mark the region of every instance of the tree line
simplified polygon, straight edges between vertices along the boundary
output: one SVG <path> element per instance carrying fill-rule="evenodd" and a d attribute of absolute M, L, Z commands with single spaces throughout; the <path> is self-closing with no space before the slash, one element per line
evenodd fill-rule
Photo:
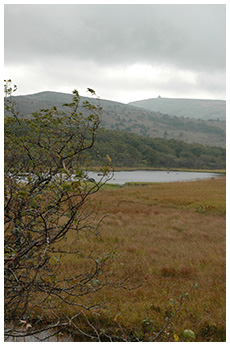
<path fill-rule="evenodd" d="M 95 166 L 101 163 L 107 153 L 109 154 L 112 160 L 114 167 L 137 167 L 141 166 L 148 167 L 176 168 L 195 169 L 225 169 L 226 165 L 226 149 L 219 147 L 214 147 L 193 143 L 189 144 L 179 140 L 171 139 L 167 140 L 162 138 L 149 138 L 122 131 L 99 129 L 94 148 L 87 153 Z"/>

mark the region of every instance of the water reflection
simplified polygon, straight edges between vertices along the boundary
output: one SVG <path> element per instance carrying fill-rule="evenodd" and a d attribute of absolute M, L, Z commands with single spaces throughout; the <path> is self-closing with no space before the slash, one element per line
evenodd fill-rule
<path fill-rule="evenodd" d="M 114 176 L 112 178 L 108 183 L 122 185 L 129 182 L 179 182 L 186 181 L 203 180 L 207 179 L 220 177 L 221 175 L 216 173 L 194 172 L 170 171 L 151 171 L 138 170 L 134 171 L 122 171 L 114 172 Z M 101 174 L 96 172 L 88 172 L 89 179 L 93 179 L 97 182 L 101 180 Z"/>

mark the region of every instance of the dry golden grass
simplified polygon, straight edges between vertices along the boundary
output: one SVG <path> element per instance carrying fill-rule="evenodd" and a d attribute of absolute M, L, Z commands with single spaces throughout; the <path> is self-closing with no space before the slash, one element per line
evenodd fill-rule
<path fill-rule="evenodd" d="M 179 341 L 185 341 L 183 334 L 184 329 L 192 329 L 196 335 L 196 341 L 225 341 L 226 292 L 225 288 L 226 260 L 225 252 L 226 248 L 225 198 L 226 184 L 225 178 L 203 181 L 176 183 L 169 183 L 131 186 L 112 190 L 104 190 L 91 197 L 91 201 L 98 207 L 98 219 L 106 215 L 100 229 L 100 234 L 86 243 L 84 239 L 77 239 L 77 246 L 87 250 L 91 249 L 100 252 L 113 249 L 116 253 L 110 264 L 108 274 L 112 281 L 118 281 L 130 277 L 124 289 L 116 289 L 106 288 L 94 295 L 92 299 L 105 301 L 107 310 L 99 315 L 89 317 L 95 326 L 111 328 L 113 333 L 120 329 L 119 325 L 129 333 L 146 341 L 150 340 L 165 325 L 167 320 L 173 313 L 182 296 L 189 292 L 181 309 L 166 330 L 161 335 L 159 341 L 174 341 L 175 335 L 179 337 Z M 68 274 L 76 273 L 79 263 L 77 259 L 70 263 L 64 261 Z M 75 245 L 73 237 L 70 242 Z"/>

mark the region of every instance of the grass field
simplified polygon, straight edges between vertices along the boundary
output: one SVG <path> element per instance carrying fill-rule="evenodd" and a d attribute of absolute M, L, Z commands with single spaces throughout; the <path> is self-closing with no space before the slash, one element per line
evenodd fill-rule
<path fill-rule="evenodd" d="M 157 341 L 188 341 L 183 333 L 187 328 L 195 333 L 195 341 L 224 341 L 226 330 L 225 324 L 226 306 L 226 222 L 225 214 L 226 198 L 226 179 L 224 178 L 193 182 L 133 185 L 115 189 L 106 189 L 92 196 L 91 201 L 98 209 L 98 218 L 104 217 L 100 230 L 100 235 L 93 238 L 86 245 L 83 238 L 78 240 L 78 244 L 84 251 L 84 246 L 93 251 L 113 251 L 113 256 L 107 274 L 115 282 L 128 278 L 123 288 L 105 288 L 96 294 L 92 299 L 104 301 L 106 306 L 104 311 L 89 317 L 91 322 L 95 327 L 107 329 L 112 333 L 120 332 L 133 335 L 141 340 L 150 341 L 171 318 L 183 299 L 183 304 L 172 320 L 160 335 Z M 76 269 L 77 263 L 67 263 L 69 274 Z"/>

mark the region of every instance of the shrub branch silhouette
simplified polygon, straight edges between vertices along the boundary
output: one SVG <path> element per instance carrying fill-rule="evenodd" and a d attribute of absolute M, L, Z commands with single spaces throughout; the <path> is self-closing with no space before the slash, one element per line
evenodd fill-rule
<path fill-rule="evenodd" d="M 54 327 L 60 330 L 67 326 L 85 310 L 89 310 L 101 306 L 100 301 L 97 305 L 90 299 L 94 293 L 110 283 L 109 279 L 106 275 L 105 265 L 112 254 L 97 254 L 92 250 L 87 251 L 78 245 L 79 237 L 89 235 L 96 236 L 98 232 L 98 224 L 95 220 L 95 214 L 93 208 L 89 202 L 90 195 L 96 193 L 104 183 L 110 179 L 111 171 L 111 162 L 107 161 L 103 168 L 103 175 L 99 183 L 88 181 L 86 171 L 80 168 L 87 165 L 86 153 L 94 145 L 102 111 L 98 97 L 92 89 L 88 89 L 92 96 L 97 96 L 97 105 L 92 104 L 88 101 L 83 102 L 84 114 L 78 112 L 80 97 L 77 91 L 73 90 L 73 102 L 65 104 L 66 112 L 60 112 L 55 106 L 50 109 L 44 109 L 26 116 L 21 116 L 16 110 L 16 105 L 12 100 L 11 93 L 16 90 L 16 86 L 12 86 L 11 80 L 5 80 L 5 168 L 4 172 L 5 188 L 5 246 L 4 277 L 6 336 L 29 335 Z M 79 260 L 79 264 L 76 268 L 74 276 L 69 274 L 65 262 L 67 257 L 69 263 Z M 51 322 L 41 329 L 35 326 L 40 321 L 47 320 L 49 316 Z M 75 307 L 73 316 L 69 317 L 65 310 L 65 306 Z M 12 321 L 21 322 L 20 329 L 16 324 L 9 326 Z"/>

